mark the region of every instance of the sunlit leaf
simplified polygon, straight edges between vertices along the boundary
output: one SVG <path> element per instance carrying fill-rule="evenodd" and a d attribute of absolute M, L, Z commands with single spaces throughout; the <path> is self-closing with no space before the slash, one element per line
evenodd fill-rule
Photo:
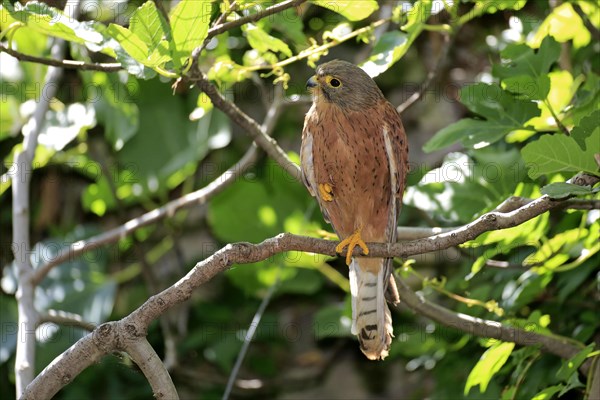
<path fill-rule="evenodd" d="M 171 52 L 175 66 L 178 69 L 186 65 L 188 59 L 194 49 L 202 44 L 207 35 L 209 26 L 212 8 L 212 2 L 209 0 L 181 0 L 172 11 L 170 16 L 171 34 Z"/>
<path fill-rule="evenodd" d="M 383 33 L 373 49 L 371 56 L 361 66 L 372 78 L 384 72 L 404 56 L 414 41 L 422 31 L 426 23 L 431 12 L 432 5 L 431 1 L 426 1 L 420 0 L 407 12 L 407 23 L 401 27 L 402 31 L 394 31 Z"/>
<path fill-rule="evenodd" d="M 311 0 L 312 3 L 336 12 L 351 21 L 357 21 L 362 20 L 370 16 L 374 11 L 378 9 L 378 3 L 374 0 L 363 0 L 359 1 L 353 0 L 338 1 L 320 0 Z"/>
<path fill-rule="evenodd" d="M 515 345 L 514 343 L 496 341 L 489 349 L 485 351 L 476 365 L 474 366 L 469 375 L 465 387 L 464 394 L 467 395 L 472 387 L 479 385 L 481 393 L 485 392 L 490 381 L 493 377 L 507 361 Z"/>
<path fill-rule="evenodd" d="M 572 40 L 575 48 L 585 47 L 591 40 L 591 35 L 581 19 L 570 3 L 566 2 L 553 8 L 552 11 L 546 18 L 539 27 L 536 33 L 530 41 L 531 46 L 535 48 L 539 47 L 544 39 L 549 35 L 559 42 L 564 42 Z"/>
<path fill-rule="evenodd" d="M 579 87 L 584 79 L 582 75 L 574 79 L 570 72 L 565 70 L 550 72 L 548 76 L 550 83 L 550 88 L 547 97 L 547 102 L 540 102 L 538 105 L 541 111 L 541 115 L 530 120 L 527 124 L 532 126 L 539 131 L 557 130 L 557 123 L 553 115 L 553 111 L 561 121 L 564 119 L 564 111 L 570 104 Z"/>
<path fill-rule="evenodd" d="M 104 39 L 103 35 L 95 27 L 104 25 L 97 22 L 80 22 L 67 16 L 61 11 L 46 4 L 35 1 L 31 1 L 24 5 L 17 3 L 12 7 L 8 2 L 3 2 L 1 6 L 3 10 L 7 10 L 11 18 L 24 24 L 37 32 L 52 36 L 61 38 L 76 43 L 85 43 L 100 44 Z"/>
<path fill-rule="evenodd" d="M 253 48 L 261 53 L 264 53 L 268 51 L 280 52 L 287 57 L 291 57 L 292 53 L 288 45 L 280 39 L 270 35 L 258 26 L 251 24 L 247 24 L 245 30 L 247 39 L 249 43 Z"/>

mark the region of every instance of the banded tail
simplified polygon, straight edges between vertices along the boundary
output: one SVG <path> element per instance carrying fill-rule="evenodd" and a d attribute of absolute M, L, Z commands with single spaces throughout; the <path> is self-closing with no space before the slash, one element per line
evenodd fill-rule
<path fill-rule="evenodd" d="M 373 263 L 379 263 L 378 274 L 368 272 L 366 268 L 361 268 L 358 259 L 353 258 L 349 268 L 349 273 L 352 302 L 352 322 L 351 333 L 358 336 L 361 350 L 370 360 L 384 359 L 388 354 L 393 335 L 391 314 L 385 298 L 394 304 L 399 302 L 398 294 L 395 281 L 391 275 L 391 259 L 360 259 L 360 264 Z"/>

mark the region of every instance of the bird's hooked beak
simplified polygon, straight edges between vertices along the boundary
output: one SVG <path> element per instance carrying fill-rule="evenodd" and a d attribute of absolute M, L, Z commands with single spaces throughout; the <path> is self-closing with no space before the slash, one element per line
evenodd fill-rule
<path fill-rule="evenodd" d="M 316 75 L 311 76 L 306 83 L 306 86 L 309 90 L 314 88 L 318 86 L 318 81 L 317 83 Z"/>

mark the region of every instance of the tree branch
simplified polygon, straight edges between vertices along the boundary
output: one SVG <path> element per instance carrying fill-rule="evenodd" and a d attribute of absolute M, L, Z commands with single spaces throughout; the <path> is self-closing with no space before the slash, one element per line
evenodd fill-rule
<path fill-rule="evenodd" d="M 414 93 L 405 101 L 396 108 L 400 114 L 410 107 L 419 100 L 435 80 L 445 64 L 451 47 L 454 40 L 454 35 L 443 31 L 444 40 L 442 49 L 438 57 L 435 65 L 428 74 L 425 81 L 421 85 L 420 89 Z"/>
<path fill-rule="evenodd" d="M 40 315 L 38 323 L 38 326 L 44 323 L 54 323 L 58 325 L 62 325 L 73 326 L 79 327 L 88 331 L 92 331 L 96 328 L 95 324 L 85 321 L 80 315 L 73 313 L 63 311 L 59 310 L 48 310 L 48 313 Z"/>
<path fill-rule="evenodd" d="M 297 7 L 308 0 L 288 0 L 274 5 L 256 13 L 245 16 L 235 20 L 217 25 L 209 29 L 208 31 L 207 40 L 219 34 L 248 23 L 255 22 L 261 19 L 293 7 Z"/>
<path fill-rule="evenodd" d="M 227 100 L 207 78 L 202 72 L 195 83 L 211 100 L 214 106 L 222 111 L 233 121 L 246 131 L 254 141 L 260 147 L 290 175 L 299 180 L 301 175 L 299 166 L 293 163 L 273 138 L 269 136 L 255 121 L 245 113 L 235 104 Z"/>
<path fill-rule="evenodd" d="M 34 304 L 35 286 L 29 278 L 33 274 L 33 270 L 30 259 L 30 215 L 29 204 L 30 200 L 29 189 L 31 178 L 31 168 L 38 142 L 38 137 L 43 126 L 50 102 L 55 96 L 58 89 L 58 83 L 62 75 L 62 69 L 54 67 L 48 67 L 44 82 L 44 93 L 39 99 L 33 115 L 23 127 L 23 149 L 15 154 L 14 173 L 12 180 L 13 242 L 12 247 L 18 272 L 19 283 L 16 295 L 18 314 L 18 326 L 15 362 L 15 378 L 16 392 L 19 396 L 34 378 L 36 341 L 35 330 L 39 322 L 39 316 Z M 66 45 L 64 40 L 56 39 L 53 43 L 51 50 L 52 57 L 61 59 Z M 76 18 L 79 8 L 79 0 L 67 1 L 65 8 L 65 14 L 71 18 Z"/>
<path fill-rule="evenodd" d="M 141 369 L 153 390 L 153 397 L 156 399 L 175 400 L 179 399 L 178 393 L 168 372 L 161 360 L 145 337 L 142 335 L 141 339 L 135 338 L 131 342 L 126 344 L 124 349 L 140 369 Z"/>
<path fill-rule="evenodd" d="M 24 399 L 49 398 L 74 378 L 74 374 L 64 379 L 65 371 L 71 371 L 71 366 L 78 373 L 98 357 L 116 349 L 121 349 L 124 338 L 143 340 L 149 325 L 161 315 L 177 304 L 187 301 L 194 290 L 234 264 L 243 264 L 257 262 L 287 251 L 301 251 L 335 256 L 336 242 L 284 233 L 258 244 L 242 243 L 229 244 L 195 266 L 189 273 L 169 288 L 151 297 L 137 309 L 120 321 L 103 324 L 94 331 L 76 343 L 66 352 L 53 361 L 32 383 L 23 395 Z M 511 212 L 495 212 L 487 213 L 468 225 L 428 238 L 393 244 L 369 243 L 370 257 L 407 257 L 418 254 L 445 249 L 466 242 L 487 231 L 513 227 L 561 205 L 561 201 L 554 201 L 544 196 Z M 504 325 L 498 322 L 485 320 L 456 313 L 429 302 L 415 294 L 410 287 L 400 280 L 402 299 L 409 307 L 443 324 L 477 336 L 490 337 L 523 345 L 541 344 L 543 350 L 563 358 L 570 358 L 580 350 L 572 341 L 555 335 L 549 336 Z M 587 372 L 590 364 L 584 364 L 582 371 Z M 360 255 L 358 250 L 353 254 Z"/>
<path fill-rule="evenodd" d="M 7 47 L 4 43 L 0 43 L 0 52 L 4 52 L 21 61 L 30 62 L 66 69 L 90 70 L 108 72 L 115 72 L 124 69 L 120 63 L 86 63 L 81 61 L 69 60 L 63 60 L 52 58 L 46 58 L 28 55 Z"/>
<path fill-rule="evenodd" d="M 253 144 L 238 162 L 203 188 L 174 200 L 160 207 L 128 221 L 118 227 L 92 237 L 72 243 L 67 247 L 61 250 L 58 255 L 35 270 L 30 278 L 34 285 L 38 285 L 53 267 L 70 260 L 84 253 L 117 241 L 127 236 L 136 230 L 165 218 L 173 216 L 178 210 L 199 204 L 203 204 L 209 199 L 222 191 L 253 166 L 258 157 L 257 147 Z M 267 136 L 273 131 L 283 104 L 276 95 L 275 100 L 267 112 L 261 129 Z"/>

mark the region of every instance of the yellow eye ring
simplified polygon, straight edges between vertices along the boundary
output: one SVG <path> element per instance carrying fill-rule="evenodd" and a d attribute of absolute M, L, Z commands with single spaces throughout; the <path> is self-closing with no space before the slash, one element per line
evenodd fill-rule
<path fill-rule="evenodd" d="M 329 86 L 333 88 L 338 88 L 342 86 L 342 84 L 340 80 L 336 78 L 329 75 L 327 76 L 326 76 L 325 80 L 328 85 Z"/>

